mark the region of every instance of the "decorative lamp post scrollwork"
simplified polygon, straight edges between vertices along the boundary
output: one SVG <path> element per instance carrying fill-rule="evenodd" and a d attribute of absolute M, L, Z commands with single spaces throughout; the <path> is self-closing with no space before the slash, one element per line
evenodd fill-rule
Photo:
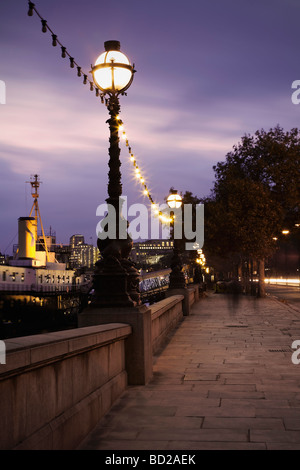
<path fill-rule="evenodd" d="M 115 223 L 115 238 L 108 235 L 108 230 L 104 230 L 101 238 L 98 234 L 97 245 L 103 258 L 95 264 L 94 285 L 95 294 L 93 304 L 100 307 L 127 307 L 140 305 L 139 282 L 139 274 L 133 262 L 128 258 L 132 247 L 132 241 L 127 232 L 128 223 L 124 219 L 122 215 L 122 190 L 120 166 L 119 127 L 122 122 L 119 117 L 120 109 L 119 96 L 124 94 L 132 83 L 135 71 L 126 55 L 120 51 L 120 41 L 108 41 L 104 43 L 105 51 L 99 56 L 91 70 L 95 86 L 100 90 L 101 97 L 105 100 L 110 117 L 107 122 L 110 130 L 109 149 L 108 198 L 106 199 L 108 211 L 106 219 Z M 120 234 L 120 230 L 125 225 L 125 236 Z"/>

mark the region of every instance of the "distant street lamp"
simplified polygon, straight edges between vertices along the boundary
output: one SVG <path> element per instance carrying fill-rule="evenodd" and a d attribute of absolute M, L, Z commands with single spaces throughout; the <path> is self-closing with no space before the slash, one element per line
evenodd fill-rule
<path fill-rule="evenodd" d="M 96 306 L 105 307 L 124 307 L 140 305 L 139 284 L 139 274 L 133 263 L 128 259 L 132 246 L 132 241 L 127 232 L 128 224 L 121 215 L 122 209 L 122 190 L 120 166 L 119 127 L 122 123 L 119 117 L 120 110 L 119 95 L 124 95 L 132 82 L 135 71 L 128 58 L 120 50 L 120 41 L 108 41 L 104 43 L 105 51 L 99 56 L 91 70 L 95 86 L 99 89 L 102 99 L 107 96 L 106 103 L 110 117 L 107 122 L 109 126 L 110 134 L 108 186 L 108 197 L 106 201 L 108 205 L 108 213 L 105 220 L 112 220 L 109 215 L 114 215 L 116 237 L 112 239 L 108 235 L 108 226 L 103 236 L 97 240 L 97 245 L 102 256 L 101 260 L 96 263 L 94 277 L 95 298 L 93 302 Z M 120 226 L 126 227 L 126 237 L 120 237 Z"/>
<path fill-rule="evenodd" d="M 172 190 L 170 195 L 168 196 L 167 201 L 168 206 L 172 209 L 176 209 L 181 207 L 182 205 L 182 198 L 179 194 L 178 195 L 176 190 Z"/>
<path fill-rule="evenodd" d="M 288 259 L 287 250 L 287 244 L 285 241 L 285 274 L 287 279 L 288 275 L 288 264 L 287 257 Z M 290 231 L 288 229 L 284 229 L 283 231 L 282 229 L 282 234 L 286 236 L 289 235 Z"/>
<path fill-rule="evenodd" d="M 174 224 L 174 212 L 171 216 L 172 221 L 171 223 L 173 243 L 173 256 L 171 260 L 171 269 L 170 278 L 169 289 L 179 289 L 186 288 L 185 278 L 181 268 L 183 268 L 180 253 L 180 247 L 182 240 L 178 239 L 175 235 Z M 182 199 L 176 190 L 172 190 L 170 194 L 167 199 L 167 203 L 170 209 L 178 209 L 182 207 Z"/>

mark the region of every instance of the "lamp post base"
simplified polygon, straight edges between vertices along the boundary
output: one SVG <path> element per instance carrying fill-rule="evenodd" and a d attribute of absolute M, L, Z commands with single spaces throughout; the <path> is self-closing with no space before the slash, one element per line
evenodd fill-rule
<path fill-rule="evenodd" d="M 136 305 L 136 303 L 130 296 L 127 291 L 127 285 L 128 275 L 125 269 L 122 267 L 120 262 L 115 258 L 111 256 L 104 262 L 97 262 L 94 275 L 93 284 L 95 290 L 95 294 L 92 300 L 93 306 L 101 308 L 108 307 L 132 307 Z"/>
<path fill-rule="evenodd" d="M 103 259 L 96 263 L 93 284 L 95 294 L 91 304 L 101 308 L 112 307 L 133 307 L 141 304 L 139 289 L 139 273 L 133 262 L 128 259 L 132 246 L 132 240 L 127 232 L 128 226 L 128 222 L 122 217 L 122 206 L 124 202 L 122 199 L 122 189 L 120 168 L 121 164 L 120 160 L 119 135 L 118 137 L 120 107 L 119 103 L 118 94 L 112 94 L 109 99 L 107 107 L 109 111 L 110 117 L 108 121 L 110 132 L 108 197 L 106 200 L 107 204 L 107 215 L 102 226 L 106 228 L 96 242 Z"/>
<path fill-rule="evenodd" d="M 120 257 L 121 250 L 117 250 L 117 253 L 106 256 L 101 260 L 96 263 L 93 281 L 93 285 L 95 293 L 92 302 L 93 305 L 99 307 L 132 307 L 141 305 L 139 286 L 140 276 L 139 278 L 139 273 L 132 261 L 126 258 Z"/>
<path fill-rule="evenodd" d="M 175 247 L 173 257 L 171 261 L 171 271 L 170 276 L 169 289 L 182 289 L 186 288 L 186 284 L 185 277 L 182 271 L 182 264 L 180 255 L 179 250 L 177 247 Z"/>
<path fill-rule="evenodd" d="M 172 271 L 171 270 L 170 277 L 169 289 L 182 289 L 186 288 L 185 276 L 184 275 L 180 267 L 175 267 Z"/>

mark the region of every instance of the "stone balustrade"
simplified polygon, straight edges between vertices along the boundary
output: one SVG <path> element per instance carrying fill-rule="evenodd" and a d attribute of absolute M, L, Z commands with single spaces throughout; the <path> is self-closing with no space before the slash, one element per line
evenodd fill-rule
<path fill-rule="evenodd" d="M 149 307 L 143 306 L 132 311 L 117 312 L 89 312 L 79 319 L 79 328 L 76 329 L 6 340 L 6 364 L 0 364 L 0 449 L 28 449 L 32 450 L 43 449 L 74 449 L 108 411 L 128 385 L 145 384 L 151 380 L 152 374 L 153 355 L 157 354 L 166 341 L 171 332 L 189 311 L 190 306 L 199 298 L 197 285 L 187 290 L 184 296 L 179 294 L 167 298 Z"/>
<path fill-rule="evenodd" d="M 11 339 L 6 341 L 6 365 L 0 365 L 0 449 L 71 449 L 76 446 L 110 408 L 127 386 L 127 374 L 125 368 L 125 340 L 131 333 L 130 325 L 114 324 L 104 325 Z"/>
<path fill-rule="evenodd" d="M 183 308 L 182 303 L 184 299 L 184 295 L 177 295 L 165 299 L 149 307 L 151 311 L 151 319 L 152 329 L 151 333 L 152 339 L 152 351 L 153 355 L 157 354 L 160 349 L 166 342 L 170 333 L 183 318 Z"/>

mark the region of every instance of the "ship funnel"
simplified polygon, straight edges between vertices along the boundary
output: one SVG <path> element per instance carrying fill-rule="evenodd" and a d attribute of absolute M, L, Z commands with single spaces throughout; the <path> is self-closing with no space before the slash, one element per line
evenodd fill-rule
<path fill-rule="evenodd" d="M 18 258 L 21 259 L 35 259 L 36 257 L 36 239 L 35 239 L 37 227 L 36 225 L 36 221 L 34 217 L 20 217 L 18 220 L 18 233 L 19 241 L 18 239 L 19 247 Z"/>

